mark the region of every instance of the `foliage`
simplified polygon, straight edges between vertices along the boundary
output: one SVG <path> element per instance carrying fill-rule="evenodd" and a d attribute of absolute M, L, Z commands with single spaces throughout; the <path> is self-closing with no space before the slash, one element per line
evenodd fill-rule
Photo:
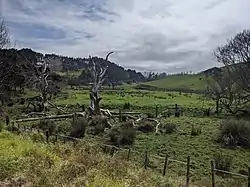
<path fill-rule="evenodd" d="M 239 146 L 243 147 L 250 148 L 250 126 L 249 122 L 241 120 L 225 120 L 221 122 L 220 127 L 220 135 L 219 133 L 218 141 L 222 143 L 226 146 Z"/>
<path fill-rule="evenodd" d="M 72 122 L 72 128 L 69 134 L 69 136 L 77 138 L 81 138 L 84 137 L 86 128 L 87 126 L 87 119 L 83 117 L 78 117 L 80 118 L 74 118 Z"/>
<path fill-rule="evenodd" d="M 128 145 L 132 145 L 134 143 L 136 136 L 136 132 L 134 128 L 133 129 L 133 124 L 130 123 L 132 122 L 124 122 L 124 123 L 118 126 L 113 127 L 110 132 L 109 134 L 110 140 L 113 143 L 118 146 Z"/>

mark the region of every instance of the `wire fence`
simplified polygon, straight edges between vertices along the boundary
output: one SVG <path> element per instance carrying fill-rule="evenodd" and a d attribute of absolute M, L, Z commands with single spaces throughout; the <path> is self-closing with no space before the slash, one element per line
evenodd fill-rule
<path fill-rule="evenodd" d="M 157 160 L 163 163 L 161 170 L 163 177 L 167 174 L 168 167 L 170 162 L 172 162 L 186 166 L 185 171 L 186 182 L 185 187 L 189 187 L 190 183 L 191 174 L 190 170 L 193 169 L 190 164 L 191 158 L 188 154 L 187 159 L 186 161 L 182 161 L 170 158 L 166 153 L 165 157 L 157 155 L 149 154 L 147 150 L 143 153 L 132 149 L 128 147 L 126 148 L 116 147 L 118 146 L 107 144 L 101 142 L 108 140 L 97 136 L 89 135 L 88 135 L 82 139 L 69 136 L 60 134 L 49 134 L 48 130 L 43 131 L 43 130 L 24 125 L 20 126 L 20 124 L 14 125 L 16 124 L 12 124 L 12 126 L 17 127 L 18 131 L 21 132 L 33 132 L 44 133 L 46 140 L 47 143 L 55 143 L 61 141 L 59 140 L 61 137 L 62 142 L 65 143 L 71 140 L 74 143 L 83 141 L 84 138 L 89 139 L 95 140 L 96 142 L 97 143 L 92 143 L 95 141 L 91 141 L 91 143 L 101 147 L 102 146 L 105 148 L 109 148 L 109 150 L 104 151 L 109 154 L 113 157 L 117 155 L 120 152 L 125 152 L 125 155 L 122 157 L 127 160 L 131 160 L 131 155 L 142 156 L 140 157 L 144 160 L 143 161 L 142 167 L 147 170 L 150 166 L 149 162 L 150 158 L 159 159 Z M 248 167 L 248 175 L 244 175 L 227 171 L 222 170 L 215 168 L 215 163 L 212 159 L 211 162 L 211 186 L 214 187 L 216 186 L 216 172 L 233 175 L 239 177 L 248 181 L 248 187 L 250 187 L 250 167 Z"/>

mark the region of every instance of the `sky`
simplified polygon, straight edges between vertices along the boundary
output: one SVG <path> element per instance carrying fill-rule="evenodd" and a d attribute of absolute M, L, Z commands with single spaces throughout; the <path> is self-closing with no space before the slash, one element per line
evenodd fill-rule
<path fill-rule="evenodd" d="M 76 57 L 87 57 L 90 55 L 104 57 L 110 51 L 116 52 L 110 56 L 109 60 L 122 66 L 140 71 L 150 71 L 172 73 L 187 71 L 198 72 L 216 66 L 221 66 L 216 61 L 213 55 L 213 51 L 217 46 L 225 44 L 227 39 L 231 38 L 244 29 L 250 29 L 250 0 L 0 0 L 0 12 L 6 23 L 10 31 L 12 41 L 17 48 L 30 48 L 36 51 L 44 53 L 55 53 L 60 55 Z"/>

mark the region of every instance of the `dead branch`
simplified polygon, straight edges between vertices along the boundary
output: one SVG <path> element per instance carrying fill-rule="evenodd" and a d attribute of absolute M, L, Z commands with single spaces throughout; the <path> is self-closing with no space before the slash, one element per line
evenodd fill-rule
<path fill-rule="evenodd" d="M 85 112 L 76 112 L 78 113 L 69 114 L 59 115 L 55 115 L 40 117 L 32 118 L 28 118 L 15 120 L 12 122 L 16 123 L 23 122 L 36 121 L 43 120 L 56 119 L 71 118 L 73 118 L 75 116 L 81 116 L 81 117 L 85 116 Z"/>
<path fill-rule="evenodd" d="M 48 104 L 55 108 L 59 111 L 63 113 L 68 113 L 62 109 L 58 107 L 54 104 L 49 101 L 48 100 Z"/>

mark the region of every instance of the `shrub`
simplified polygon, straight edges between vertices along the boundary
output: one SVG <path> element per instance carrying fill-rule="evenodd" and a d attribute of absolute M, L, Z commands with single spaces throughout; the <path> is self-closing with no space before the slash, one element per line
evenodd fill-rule
<path fill-rule="evenodd" d="M 86 119 L 82 117 L 78 118 L 75 118 L 72 122 L 72 128 L 70 133 L 69 136 L 77 138 L 81 138 L 84 137 L 85 132 L 87 125 L 87 119 Z"/>
<path fill-rule="evenodd" d="M 118 146 L 129 145 L 133 144 L 136 137 L 136 132 L 135 130 L 130 123 L 132 122 L 126 122 L 119 126 L 112 128 L 109 134 L 110 140 L 113 143 Z"/>
<path fill-rule="evenodd" d="M 201 129 L 199 128 L 194 127 L 194 125 L 192 125 L 191 134 L 191 136 L 196 136 L 200 134 L 201 134 Z"/>
<path fill-rule="evenodd" d="M 165 132 L 166 134 L 174 132 L 178 129 L 177 128 L 175 124 L 165 124 L 164 126 Z"/>
<path fill-rule="evenodd" d="M 230 171 L 232 164 L 232 158 L 228 156 L 224 155 L 223 155 L 219 153 L 220 154 L 217 154 L 214 156 L 215 166 L 216 169 L 227 171 Z"/>
<path fill-rule="evenodd" d="M 250 125 L 248 122 L 241 120 L 224 120 L 220 125 L 220 133 L 218 138 L 218 142 L 220 142 L 224 144 L 226 146 L 240 146 L 248 148 L 250 148 Z"/>
<path fill-rule="evenodd" d="M 49 136 L 53 134 L 57 131 L 57 127 L 54 121 L 45 119 L 46 120 L 41 120 L 37 126 L 38 128 L 44 131 L 47 131 L 48 129 Z"/>

